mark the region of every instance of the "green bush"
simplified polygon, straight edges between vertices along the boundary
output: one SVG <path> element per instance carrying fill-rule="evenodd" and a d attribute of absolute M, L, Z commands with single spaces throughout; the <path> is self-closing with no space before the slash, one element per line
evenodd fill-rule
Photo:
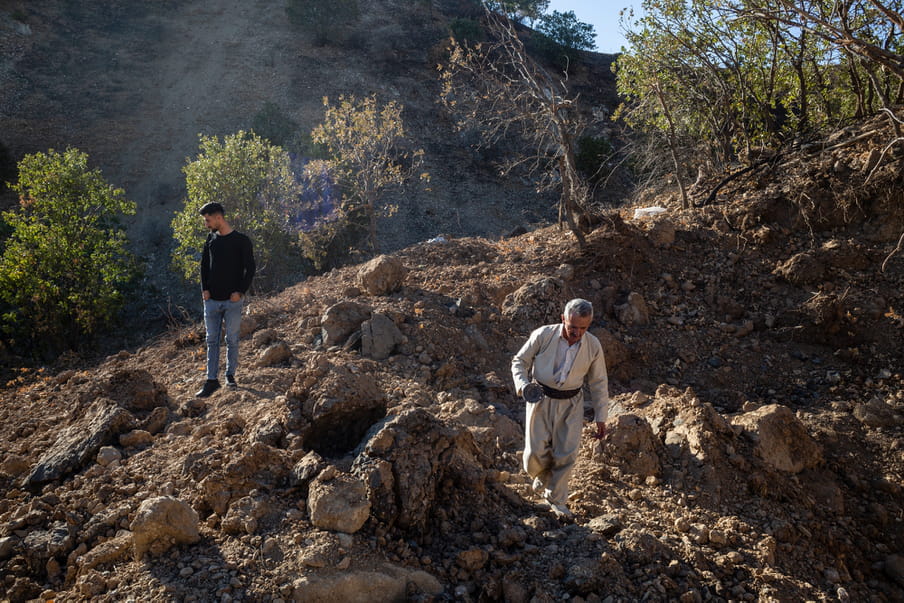
<path fill-rule="evenodd" d="M 303 257 L 309 264 L 311 273 L 321 273 L 355 260 L 362 260 L 364 256 L 362 248 L 366 247 L 368 236 L 368 218 L 362 207 L 349 207 L 347 212 L 341 212 L 333 221 L 322 221 L 309 230 L 301 230 L 298 235 Z"/>
<path fill-rule="evenodd" d="M 196 159 L 189 161 L 183 169 L 186 176 L 187 197 L 182 208 L 173 219 L 172 226 L 177 245 L 172 255 L 173 269 L 188 281 L 199 279 L 200 255 L 208 232 L 198 211 L 205 203 L 217 201 L 225 206 L 227 219 L 232 226 L 252 239 L 258 270 L 254 280 L 258 287 L 271 288 L 290 282 L 300 268 L 294 232 L 289 220 L 297 206 L 300 190 L 291 169 L 289 156 L 281 147 L 273 145 L 254 133 L 240 132 L 220 140 L 216 137 L 200 136 L 200 152 Z"/>
<path fill-rule="evenodd" d="M 77 348 L 84 338 L 95 334 L 113 321 L 123 304 L 123 290 L 136 274 L 136 262 L 126 249 L 127 238 L 119 223 L 120 216 L 135 214 L 135 204 L 125 199 L 123 191 L 108 184 L 98 170 L 88 170 L 88 155 L 70 147 L 62 154 L 52 151 L 25 156 L 19 164 L 19 180 L 12 188 L 21 196 L 18 209 L 2 213 L 12 231 L 0 258 L 0 304 L 3 308 L 2 324 L 5 334 L 18 346 L 36 352 L 55 352 L 65 348 Z"/>
<path fill-rule="evenodd" d="M 360 10 L 357 0 L 288 0 L 286 6 L 287 15 L 291 24 L 313 36 L 315 43 L 322 46 L 331 43 L 340 43 L 344 41 L 350 31 L 352 25 L 360 18 Z"/>

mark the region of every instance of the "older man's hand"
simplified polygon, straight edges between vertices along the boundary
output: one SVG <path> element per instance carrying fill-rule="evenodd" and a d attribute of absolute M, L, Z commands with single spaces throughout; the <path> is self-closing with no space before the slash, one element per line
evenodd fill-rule
<path fill-rule="evenodd" d="M 596 422 L 597 430 L 596 434 L 594 435 L 595 439 L 601 440 L 605 438 L 606 434 L 606 428 L 604 422 Z"/>

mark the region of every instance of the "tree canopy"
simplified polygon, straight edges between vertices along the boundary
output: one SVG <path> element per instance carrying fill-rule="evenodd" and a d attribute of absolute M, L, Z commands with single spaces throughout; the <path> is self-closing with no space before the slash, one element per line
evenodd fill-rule
<path fill-rule="evenodd" d="M 692 164 L 707 164 L 718 170 L 739 158 L 750 157 L 753 147 L 777 148 L 814 133 L 835 127 L 839 122 L 883 110 L 893 112 L 893 105 L 904 100 L 904 72 L 901 3 L 884 4 L 876 0 L 844 0 L 837 2 L 778 0 L 772 3 L 759 0 L 644 0 L 642 17 L 634 22 L 624 22 L 629 48 L 617 61 L 617 87 L 625 101 L 617 114 L 640 134 L 667 143 L 648 147 L 672 150 L 674 161 L 669 162 L 679 178 L 691 172 Z"/>
<path fill-rule="evenodd" d="M 328 98 L 323 99 L 325 110 L 324 121 L 312 131 L 312 141 L 324 148 L 328 157 L 318 169 L 326 170 L 343 191 L 345 213 L 359 207 L 366 216 L 371 250 L 378 250 L 377 219 L 382 215 L 392 215 L 398 205 L 385 197 L 386 192 L 401 186 L 415 176 L 425 181 L 430 177 L 425 173 L 418 173 L 424 154 L 422 149 L 409 149 L 402 114 L 402 105 L 392 101 L 380 106 L 374 94 L 362 99 L 341 95 L 337 104 L 331 104 Z"/>
<path fill-rule="evenodd" d="M 61 153 L 52 150 L 25 156 L 18 164 L 18 182 L 11 187 L 20 195 L 19 207 L 2 214 L 12 231 L 0 258 L 0 304 L 4 332 L 16 345 L 38 352 L 58 351 L 62 348 L 77 348 L 84 338 L 94 335 L 112 323 L 123 304 L 125 287 L 136 274 L 136 262 L 127 249 L 126 235 L 119 223 L 120 217 L 135 214 L 135 204 L 125 198 L 124 191 L 108 184 L 98 169 L 88 169 L 88 155 L 72 147 Z"/>
<path fill-rule="evenodd" d="M 593 25 L 579 21 L 577 17 L 573 11 L 567 11 L 563 13 L 558 11 L 553 12 L 542 16 L 537 29 L 552 40 L 569 50 L 592 50 L 596 48 L 595 38 L 596 34 Z"/>
<path fill-rule="evenodd" d="M 226 217 L 232 226 L 250 237 L 254 245 L 258 269 L 255 281 L 266 287 L 276 286 L 297 267 L 297 254 L 293 251 L 294 229 L 291 220 L 298 208 L 300 189 L 292 170 L 289 155 L 280 147 L 270 143 L 251 132 L 240 131 L 223 139 L 201 135 L 199 139 L 199 155 L 184 166 L 187 194 L 182 210 L 176 213 L 172 225 L 177 245 L 172 254 L 174 270 L 188 280 L 198 279 L 200 255 L 207 233 L 198 211 L 206 203 L 219 201 L 226 209 Z"/>
<path fill-rule="evenodd" d="M 481 136 L 480 146 L 494 145 L 509 135 L 518 134 L 524 142 L 519 149 L 498 166 L 503 176 L 517 170 L 523 170 L 536 179 L 540 190 L 556 188 L 560 191 L 559 222 L 567 224 L 582 245 L 585 239 L 578 223 L 587 215 L 588 186 L 578 172 L 575 159 L 576 141 L 585 125 L 565 82 L 551 74 L 531 58 L 510 21 L 488 11 L 485 18 L 491 40 L 486 44 L 468 46 L 454 40 L 448 61 L 441 69 L 443 102 L 462 129 L 477 128 Z"/>

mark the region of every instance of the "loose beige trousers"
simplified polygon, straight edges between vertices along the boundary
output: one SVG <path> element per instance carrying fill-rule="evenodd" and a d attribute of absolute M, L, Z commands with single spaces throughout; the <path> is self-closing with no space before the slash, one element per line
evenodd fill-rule
<path fill-rule="evenodd" d="M 568 494 L 568 484 L 579 450 L 583 419 L 583 393 L 580 393 L 569 399 L 554 399 L 544 396 L 538 403 L 526 403 L 525 432 L 525 448 L 523 454 L 523 465 L 526 472 L 533 478 L 538 478 L 545 489 L 544 495 L 552 503 L 565 505 Z"/>

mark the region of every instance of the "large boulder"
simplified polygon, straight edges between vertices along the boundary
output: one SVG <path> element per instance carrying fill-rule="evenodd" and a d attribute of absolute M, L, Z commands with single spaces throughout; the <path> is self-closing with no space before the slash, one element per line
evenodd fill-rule
<path fill-rule="evenodd" d="M 353 464 L 352 472 L 365 482 L 375 517 L 383 522 L 414 533 L 423 533 L 438 501 L 443 485 L 460 488 L 476 498 L 486 491 L 486 473 L 484 466 L 488 463 L 470 431 L 452 429 L 424 409 L 415 408 L 386 420 L 371 432 L 371 436 Z"/>
<path fill-rule="evenodd" d="M 398 344 L 406 342 L 406 338 L 392 320 L 384 314 L 374 313 L 372 317 L 361 324 L 362 336 L 362 354 L 366 357 L 378 360 L 383 360 L 388 358 Z"/>
<path fill-rule="evenodd" d="M 312 524 L 318 528 L 352 534 L 358 531 L 369 517 L 371 504 L 368 499 L 365 485 L 360 479 L 347 475 L 335 475 L 331 479 L 323 481 L 319 478 L 310 483 L 307 502 Z"/>
<path fill-rule="evenodd" d="M 294 584 L 293 600 L 314 603 L 332 603 L 339 601 L 350 603 L 386 603 L 409 600 L 413 593 L 422 593 L 432 597 L 438 597 L 443 591 L 443 586 L 435 577 L 423 571 L 406 569 L 398 566 L 386 564 L 378 568 L 347 571 L 319 576 L 308 576 L 297 580 Z"/>
<path fill-rule="evenodd" d="M 169 495 L 144 500 L 139 507 L 130 526 L 132 532 L 133 552 L 135 560 L 141 560 L 147 552 L 158 554 L 166 551 L 174 544 L 193 544 L 200 540 L 198 525 L 199 521 L 198 514 L 186 503 Z"/>
<path fill-rule="evenodd" d="M 506 296 L 502 306 L 502 314 L 508 318 L 526 325 L 537 325 L 554 323 L 559 321 L 564 308 L 566 291 L 564 282 L 559 278 L 543 277 L 527 283 L 512 293 Z"/>
<path fill-rule="evenodd" d="M 363 265 L 358 271 L 357 280 L 359 287 L 369 295 L 376 296 L 389 294 L 399 289 L 403 283 L 408 271 L 400 259 L 386 255 L 380 255 Z"/>
<path fill-rule="evenodd" d="M 734 418 L 732 424 L 742 427 L 755 444 L 755 452 L 767 465 L 777 470 L 796 474 L 804 470 L 816 467 L 822 460 L 821 448 L 810 436 L 802 423 L 788 407 L 776 404 L 764 406 L 754 411 L 743 414 Z"/>
<path fill-rule="evenodd" d="M 342 345 L 348 339 L 351 334 L 360 329 L 362 323 L 371 317 L 372 310 L 368 307 L 351 301 L 343 301 L 328 307 L 321 319 L 322 338 L 324 346 Z"/>
<path fill-rule="evenodd" d="M 609 446 L 612 457 L 623 472 L 643 476 L 653 476 L 661 473 L 661 465 L 658 441 L 654 435 L 650 425 L 644 418 L 631 414 L 621 414 L 609 420 Z"/>

